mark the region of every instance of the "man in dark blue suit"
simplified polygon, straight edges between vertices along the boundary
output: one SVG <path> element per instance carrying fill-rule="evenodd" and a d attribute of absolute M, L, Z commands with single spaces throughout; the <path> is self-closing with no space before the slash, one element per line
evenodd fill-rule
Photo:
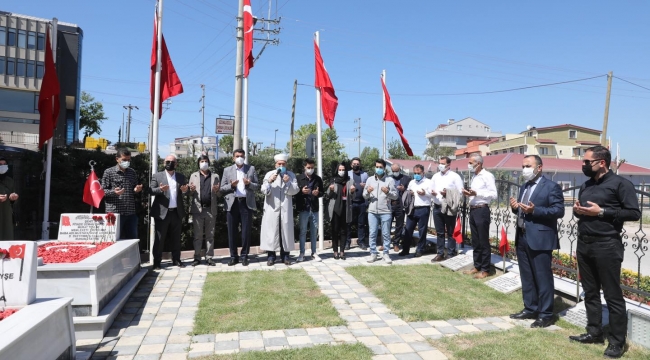
<path fill-rule="evenodd" d="M 537 328 L 543 328 L 552 325 L 554 321 L 553 305 L 554 301 L 554 280 L 552 272 L 552 251 L 559 248 L 559 241 L 557 227 L 557 219 L 562 218 L 565 212 L 563 195 L 561 187 L 556 183 L 542 176 L 543 163 L 541 158 L 536 155 L 530 155 L 523 158 L 522 175 L 525 181 L 520 190 L 518 199 L 510 198 L 510 203 L 513 213 L 517 214 L 517 226 L 515 240 L 515 244 L 522 285 L 524 308 L 521 312 L 509 315 L 514 319 L 537 319 L 530 327 Z"/>

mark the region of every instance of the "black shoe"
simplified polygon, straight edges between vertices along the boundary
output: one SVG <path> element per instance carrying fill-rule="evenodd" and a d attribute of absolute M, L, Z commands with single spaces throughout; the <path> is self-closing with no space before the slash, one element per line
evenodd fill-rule
<path fill-rule="evenodd" d="M 587 333 L 576 336 L 569 336 L 570 340 L 585 344 L 593 344 L 597 343 L 600 344 L 604 344 L 604 338 L 602 334 L 597 336 L 594 336 L 590 334 Z"/>
<path fill-rule="evenodd" d="M 215 264 L 212 259 L 208 259 L 206 263 L 209 266 L 215 266 Z"/>
<path fill-rule="evenodd" d="M 191 265 L 194 267 L 198 265 L 200 265 L 200 260 L 196 260 L 196 258 L 192 263 Z"/>
<path fill-rule="evenodd" d="M 346 245 L 344 249 L 345 250 L 350 250 L 350 245 Z"/>
<path fill-rule="evenodd" d="M 291 264 L 290 260 L 288 259 L 290 258 L 286 258 L 284 261 L 284 263 L 286 266 L 290 266 Z"/>
<path fill-rule="evenodd" d="M 414 256 L 416 258 L 421 257 L 422 255 L 422 253 L 420 252 L 416 252 Z"/>
<path fill-rule="evenodd" d="M 430 261 L 433 263 L 437 262 L 441 262 L 445 260 L 445 257 L 442 255 L 438 255 Z"/>
<path fill-rule="evenodd" d="M 398 256 L 402 257 L 410 255 L 409 254 L 409 252 L 408 251 L 404 251 L 404 250 L 400 252 L 399 251 Z"/>
<path fill-rule="evenodd" d="M 249 265 L 249 261 L 248 258 L 243 258 L 241 262 L 243 266 L 247 266 Z"/>
<path fill-rule="evenodd" d="M 229 260 L 228 266 L 232 266 L 236 265 L 239 261 L 235 258 L 231 258 L 230 262 Z"/>
<path fill-rule="evenodd" d="M 180 268 L 184 268 L 187 266 L 180 261 L 176 261 L 172 263 L 174 264 L 172 265 L 178 266 Z"/>
<path fill-rule="evenodd" d="M 545 328 L 550 326 L 554 324 L 555 320 L 553 316 L 548 318 L 541 318 L 536 320 L 531 324 L 531 328 Z"/>
<path fill-rule="evenodd" d="M 335 260 L 339 260 L 340 258 L 338 253 L 334 253 L 334 258 Z"/>
<path fill-rule="evenodd" d="M 340 258 L 342 260 L 346 260 L 346 257 L 344 253 L 341 253 Z"/>
<path fill-rule="evenodd" d="M 156 264 L 153 266 L 153 270 L 162 270 L 162 268 L 160 264 Z"/>
<path fill-rule="evenodd" d="M 624 352 L 624 348 L 623 348 L 619 346 L 613 345 L 610 343 L 604 352 L 604 357 L 609 358 L 621 358 Z"/>
<path fill-rule="evenodd" d="M 267 262 L 267 266 L 273 266 L 275 261 L 275 259 L 268 259 Z"/>
<path fill-rule="evenodd" d="M 535 313 L 525 312 L 527 311 L 523 310 L 521 312 L 513 314 L 510 314 L 509 318 L 517 320 L 533 319 L 537 319 L 538 315 Z"/>

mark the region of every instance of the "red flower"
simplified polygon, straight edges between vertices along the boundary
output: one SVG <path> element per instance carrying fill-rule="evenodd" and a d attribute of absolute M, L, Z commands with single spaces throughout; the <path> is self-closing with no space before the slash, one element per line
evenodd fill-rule
<path fill-rule="evenodd" d="M 20 309 L 6 309 L 2 311 L 0 311 L 0 321 L 17 312 Z"/>
<path fill-rule="evenodd" d="M 11 257 L 8 255 L 10 255 L 8 250 L 4 249 L 0 249 L 0 259 L 9 258 Z"/>
<path fill-rule="evenodd" d="M 97 244 L 93 247 L 81 246 L 78 245 L 92 245 L 92 242 L 60 242 L 50 242 L 38 247 L 38 257 L 43 258 L 44 263 L 77 263 L 98 252 L 114 244 L 111 242 Z M 75 246 L 68 246 L 70 245 L 77 245 Z M 50 250 L 46 248 L 51 247 Z"/>
<path fill-rule="evenodd" d="M 105 217 L 108 225 L 110 226 L 115 225 L 116 220 L 116 216 L 112 212 L 108 212 Z"/>

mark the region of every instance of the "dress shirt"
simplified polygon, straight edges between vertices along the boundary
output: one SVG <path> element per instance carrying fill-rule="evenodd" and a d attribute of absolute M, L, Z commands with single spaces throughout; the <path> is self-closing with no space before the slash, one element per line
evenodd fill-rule
<path fill-rule="evenodd" d="M 236 170 L 238 183 L 235 190 L 235 196 L 238 197 L 246 197 L 246 192 L 245 185 L 243 179 L 247 176 L 244 172 L 244 166 L 240 167 L 237 167 Z"/>
<path fill-rule="evenodd" d="M 408 190 L 412 191 L 414 195 L 414 207 L 427 206 L 431 206 L 431 201 L 432 197 L 431 192 L 433 189 L 433 181 L 427 178 L 423 178 L 423 179 L 419 181 L 413 180 L 408 184 Z M 419 190 L 424 190 L 425 194 L 423 195 L 418 194 Z"/>
<path fill-rule="evenodd" d="M 177 184 L 175 175 L 175 171 L 174 173 L 170 175 L 168 171 L 164 171 L 167 177 L 169 188 L 170 197 L 169 200 L 169 209 L 176 208 L 177 206 Z"/>
<path fill-rule="evenodd" d="M 202 206 L 207 207 L 211 206 L 212 196 L 212 192 L 211 185 L 212 175 L 210 171 L 208 171 L 207 175 L 203 175 L 203 173 L 200 173 L 200 202 Z"/>
<path fill-rule="evenodd" d="M 493 200 L 497 199 L 497 193 L 494 176 L 490 172 L 485 169 L 483 169 L 472 178 L 470 189 L 476 192 L 476 196 L 470 196 L 469 199 L 470 200 L 469 205 L 474 206 L 488 204 Z"/>
<path fill-rule="evenodd" d="M 457 173 L 447 169 L 447 173 L 440 172 L 440 171 L 433 175 L 432 179 L 433 185 L 433 190 L 438 194 L 433 198 L 433 202 L 438 205 L 441 205 L 441 201 L 443 197 L 440 193 L 445 189 L 455 189 L 462 194 L 463 185 L 463 181 Z"/>

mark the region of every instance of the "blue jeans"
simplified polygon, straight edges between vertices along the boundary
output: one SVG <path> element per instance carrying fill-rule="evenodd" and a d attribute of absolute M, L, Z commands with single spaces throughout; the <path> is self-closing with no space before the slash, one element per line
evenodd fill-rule
<path fill-rule="evenodd" d="M 368 213 L 369 231 L 370 252 L 373 254 L 378 254 L 376 245 L 377 241 L 377 232 L 379 224 L 381 224 L 381 230 L 383 242 L 384 249 L 384 253 L 388 255 L 391 244 L 390 239 L 390 232 L 392 215 L 391 213 L 381 214 Z"/>
<path fill-rule="evenodd" d="M 300 254 L 304 255 L 305 251 L 306 238 L 308 225 L 309 225 L 311 247 L 312 255 L 316 253 L 316 249 L 318 230 L 318 212 L 306 211 L 301 211 L 299 214 L 299 219 L 300 233 L 299 237 L 300 243 Z"/>
<path fill-rule="evenodd" d="M 138 218 L 136 214 L 130 215 L 120 215 L 120 239 L 138 239 Z"/>

